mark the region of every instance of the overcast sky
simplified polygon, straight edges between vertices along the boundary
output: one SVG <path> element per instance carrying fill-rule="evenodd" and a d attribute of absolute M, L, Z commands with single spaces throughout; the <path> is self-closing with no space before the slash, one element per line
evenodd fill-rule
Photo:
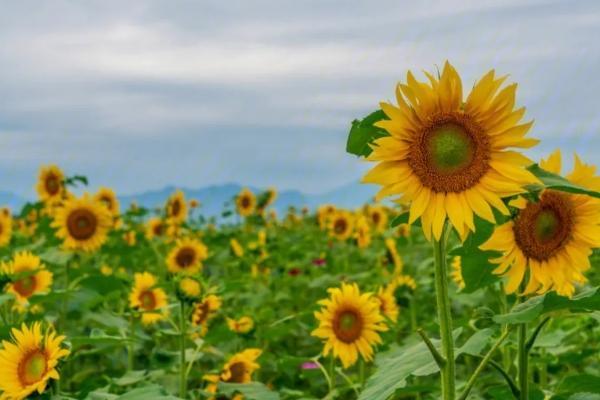
<path fill-rule="evenodd" d="M 226 182 L 323 192 L 359 179 L 367 165 L 344 153 L 345 141 L 350 121 L 375 109 L 380 100 L 392 99 L 395 83 L 405 77 L 407 69 L 432 70 L 447 59 L 457 66 L 466 87 L 492 67 L 519 83 L 518 103 L 528 108 L 527 116 L 536 120 L 532 134 L 543 141 L 531 155 L 538 156 L 556 148 L 579 152 L 589 160 L 600 164 L 600 1 L 388 1 L 248 1 L 8 1 L 0 0 L 0 189 L 31 196 L 38 166 L 56 162 L 68 172 L 88 175 L 93 184 L 111 185 L 124 194 L 171 185 L 194 187 Z"/>

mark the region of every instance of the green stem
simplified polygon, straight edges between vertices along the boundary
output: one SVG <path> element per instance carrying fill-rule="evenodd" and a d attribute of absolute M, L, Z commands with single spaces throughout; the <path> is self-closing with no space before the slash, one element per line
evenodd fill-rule
<path fill-rule="evenodd" d="M 134 368 L 134 330 L 135 326 L 134 323 L 133 312 L 130 312 L 129 317 L 129 338 L 128 349 L 128 371 L 132 371 Z"/>
<path fill-rule="evenodd" d="M 523 323 L 518 325 L 518 366 L 520 394 L 520 400 L 528 400 L 528 352 L 526 347 L 527 335 L 527 324 Z"/>
<path fill-rule="evenodd" d="M 185 344 L 187 331 L 186 324 L 185 309 L 185 305 L 184 301 L 180 301 L 180 327 L 179 325 L 180 335 L 180 392 L 179 397 L 185 400 L 187 392 L 186 368 L 185 351 Z"/>
<path fill-rule="evenodd" d="M 361 389 L 363 386 L 364 388 L 366 374 L 365 373 L 365 362 L 361 357 L 359 364 L 359 381 Z"/>
<path fill-rule="evenodd" d="M 455 370 L 454 343 L 452 333 L 452 323 L 450 299 L 448 293 L 447 262 L 446 247 L 449 230 L 446 222 L 440 240 L 434 240 L 435 274 L 435 284 L 437 307 L 440 330 L 440 334 L 442 345 L 442 352 L 445 362 L 441 370 L 442 400 L 455 400 Z"/>
<path fill-rule="evenodd" d="M 330 394 L 334 391 L 336 385 L 336 381 L 335 362 L 335 357 L 331 353 L 330 360 L 329 371 L 329 375 L 331 379 Z"/>

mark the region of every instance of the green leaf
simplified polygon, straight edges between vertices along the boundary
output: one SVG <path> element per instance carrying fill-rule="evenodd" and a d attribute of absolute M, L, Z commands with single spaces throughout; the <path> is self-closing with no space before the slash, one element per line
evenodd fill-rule
<path fill-rule="evenodd" d="M 378 368 L 369 378 L 364 389 L 359 396 L 359 400 L 386 400 L 398 389 L 405 387 L 409 376 L 426 376 L 438 372 L 439 369 L 426 345 L 419 341 L 418 343 L 399 347 L 397 346 L 377 356 L 375 362 Z M 455 350 L 455 358 L 462 354 L 479 355 L 490 341 L 493 333 L 493 329 L 485 329 L 475 333 L 460 347 Z M 438 350 L 442 349 L 440 340 L 431 339 L 433 344 Z M 457 339 L 461 332 L 461 328 L 454 330 L 453 336 Z"/>
<path fill-rule="evenodd" d="M 116 399 L 119 400 L 145 400 L 149 399 L 158 400 L 176 400 L 180 398 L 173 396 L 166 393 L 165 389 L 158 385 L 144 386 L 146 387 L 137 388 L 123 394 Z"/>
<path fill-rule="evenodd" d="M 99 275 L 92 275 L 85 278 L 80 281 L 80 285 L 87 288 L 95 291 L 100 294 L 105 295 L 114 291 L 119 291 L 123 290 L 123 285 L 121 281 L 117 278 L 113 276 L 107 276 L 97 274 Z"/>
<path fill-rule="evenodd" d="M 557 392 L 562 395 L 568 394 L 581 393 L 589 393 L 600 394 L 600 377 L 592 375 L 586 374 L 582 374 L 580 375 L 568 376 L 560 383 Z"/>
<path fill-rule="evenodd" d="M 593 197 L 600 198 L 600 192 L 590 190 L 575 184 L 560 176 L 543 169 L 537 164 L 534 164 L 526 168 L 542 181 L 543 186 L 537 185 L 531 185 L 530 188 L 533 191 L 537 191 L 545 188 L 577 194 L 584 194 Z"/>
<path fill-rule="evenodd" d="M 511 324 L 526 323 L 531 321 L 542 315 L 553 311 L 566 310 L 570 310 L 574 312 L 583 312 L 600 310 L 600 286 L 575 296 L 571 299 L 558 295 L 554 292 L 549 292 L 543 295 L 534 297 L 514 307 L 510 313 L 495 316 L 493 320 L 497 323 L 507 323 Z"/>
<path fill-rule="evenodd" d="M 346 150 L 349 153 L 359 156 L 367 156 L 373 151 L 369 145 L 375 140 L 381 137 L 388 136 L 388 133 L 384 130 L 373 125 L 375 123 L 381 120 L 388 119 L 382 110 L 377 110 L 366 117 L 362 120 L 354 120 L 351 127 L 348 138 Z"/>
<path fill-rule="evenodd" d="M 65 252 L 57 248 L 53 247 L 54 248 L 49 248 L 39 255 L 42 261 L 53 265 L 62 266 L 66 265 L 70 262 L 73 257 L 73 253 Z"/>
<path fill-rule="evenodd" d="M 132 385 L 138 383 L 142 381 L 146 378 L 147 372 L 146 370 L 136 370 L 132 371 L 129 371 L 119 378 L 114 379 L 113 382 L 115 385 L 122 386 L 127 386 Z"/>
<path fill-rule="evenodd" d="M 253 382 L 245 384 L 241 384 L 218 382 L 218 392 L 228 396 L 232 396 L 236 393 L 242 393 L 247 400 L 279 400 L 279 394 L 267 388 L 264 384 L 257 382 Z"/>

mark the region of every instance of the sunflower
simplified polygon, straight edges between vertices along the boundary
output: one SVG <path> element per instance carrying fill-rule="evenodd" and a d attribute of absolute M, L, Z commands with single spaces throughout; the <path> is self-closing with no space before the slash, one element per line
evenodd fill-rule
<path fill-rule="evenodd" d="M 360 216 L 357 220 L 355 227 L 355 232 L 354 236 L 356 240 L 357 246 L 362 249 L 366 248 L 370 245 L 371 241 L 371 231 L 370 226 L 367 220 L 364 216 Z"/>
<path fill-rule="evenodd" d="M 244 334 L 250 332 L 254 327 L 254 322 L 251 317 L 247 316 L 243 316 L 237 320 L 229 318 L 226 319 L 229 329 L 234 332 Z"/>
<path fill-rule="evenodd" d="M 253 193 L 247 188 L 243 188 L 240 192 L 236 197 L 235 202 L 236 200 L 236 207 L 237 211 L 240 216 L 245 217 L 251 215 L 255 211 L 256 203 L 256 199 Z"/>
<path fill-rule="evenodd" d="M 93 251 L 101 247 L 106 240 L 108 232 L 112 224 L 112 219 L 108 209 L 91 198 L 86 193 L 79 199 L 74 198 L 65 202 L 63 206 L 56 211 L 52 225 L 53 227 L 58 229 L 56 235 L 63 240 L 64 247 L 73 250 Z"/>
<path fill-rule="evenodd" d="M 101 187 L 98 191 L 94 196 L 94 199 L 105 206 L 113 217 L 118 217 L 120 212 L 120 204 L 118 199 L 115 193 L 111 188 Z"/>
<path fill-rule="evenodd" d="M 452 279 L 457 285 L 459 289 L 463 289 L 465 286 L 465 284 L 462 273 L 462 268 L 461 257 L 459 256 L 454 256 L 454 257 L 451 264 L 452 270 L 450 274 Z"/>
<path fill-rule="evenodd" d="M 172 249 L 167 258 L 167 262 L 168 270 L 173 273 L 196 274 L 202 267 L 202 262 L 208 257 L 208 249 L 203 243 L 196 239 L 188 238 L 178 240 L 174 248 Z"/>
<path fill-rule="evenodd" d="M 149 241 L 157 237 L 161 237 L 165 235 L 167 229 L 166 225 L 162 219 L 154 217 L 155 218 L 150 218 L 146 224 L 146 237 Z"/>
<path fill-rule="evenodd" d="M 386 317 L 393 322 L 397 322 L 399 312 L 399 308 L 394 295 L 395 285 L 391 285 L 387 287 L 380 287 L 377 292 L 374 296 L 379 303 L 379 308 L 382 315 Z"/>
<path fill-rule="evenodd" d="M 129 246 L 135 246 L 137 242 L 137 239 L 136 232 L 132 230 L 128 231 L 123 234 L 123 239 L 125 243 Z"/>
<path fill-rule="evenodd" d="M 183 297 L 190 299 L 195 299 L 199 297 L 201 293 L 201 287 L 200 283 L 196 280 L 192 278 L 188 277 L 184 277 L 179 283 L 179 291 Z"/>
<path fill-rule="evenodd" d="M 571 297 L 575 290 L 574 284 L 586 282 L 583 272 L 590 268 L 589 257 L 592 253 L 592 249 L 600 247 L 600 200 L 579 194 L 572 194 L 546 189 L 541 194 L 538 200 L 526 199 L 520 196 L 509 204 L 519 209 L 516 218 L 496 228 L 490 239 L 479 248 L 502 252 L 501 256 L 489 261 L 500 265 L 492 272 L 509 277 L 504 289 L 508 293 L 514 293 L 523 281 L 529 279 L 523 294 L 544 293 L 553 289 L 560 295 Z M 600 177 L 595 174 L 596 167 L 583 163 L 576 155 L 574 169 L 566 178 L 574 184 L 594 190 L 600 190 Z M 561 170 L 561 153 L 557 151 L 540 163 L 542 168 L 558 174 Z"/>
<path fill-rule="evenodd" d="M 330 217 L 329 224 L 329 230 L 330 236 L 334 237 L 339 240 L 342 241 L 346 240 L 351 237 L 354 229 L 354 221 L 352 215 L 347 211 L 342 210 L 338 210 Z"/>
<path fill-rule="evenodd" d="M 464 103 L 461 79 L 453 67 L 446 61 L 441 77 L 435 77 L 426 72 L 429 83 L 417 81 L 409 71 L 406 84 L 399 84 L 396 93 L 398 107 L 385 103 L 380 104 L 388 119 L 379 121 L 375 125 L 387 131 L 390 135 L 376 140 L 368 160 L 380 163 L 363 178 L 364 183 L 375 183 L 383 186 L 376 199 L 391 195 L 403 194 L 398 203 L 410 205 L 409 224 L 420 218 L 424 233 L 429 240 L 433 237 L 439 241 L 446 217 L 463 238 L 474 229 L 473 214 L 495 223 L 492 207 L 507 216 L 510 212 L 500 199 L 524 192 L 524 185 L 538 182 L 537 178 L 524 168 L 532 162 L 518 152 L 505 150 L 509 148 L 530 148 L 539 142 L 525 136 L 533 122 L 518 124 L 524 114 L 525 108 L 514 110 L 516 83 L 499 90 L 506 77 L 496 78 L 493 69 L 477 82 Z"/>
<path fill-rule="evenodd" d="M 403 263 L 402 259 L 397 250 L 396 241 L 392 238 L 386 238 L 385 243 L 387 252 L 386 253 L 386 258 L 388 262 L 394 266 L 394 275 L 401 274 L 403 267 Z"/>
<path fill-rule="evenodd" d="M 244 256 L 244 250 L 242 246 L 237 239 L 233 238 L 230 241 L 230 246 L 231 250 L 236 257 L 240 258 Z"/>
<path fill-rule="evenodd" d="M 7 285 L 6 291 L 14 294 L 18 302 L 22 304 L 26 304 L 28 299 L 33 295 L 47 292 L 51 285 L 53 278 L 53 274 L 45 269 L 45 265 L 41 263 L 40 258 L 28 252 L 17 252 L 9 263 L 3 264 L 2 268 L 7 275 L 16 277 Z"/>
<path fill-rule="evenodd" d="M 417 284 L 413 277 L 412 277 L 408 275 L 397 275 L 388 286 L 388 288 L 394 287 L 392 288 L 394 292 L 397 288 L 406 287 L 413 291 L 416 290 Z"/>
<path fill-rule="evenodd" d="M 220 308 L 222 304 L 221 300 L 217 295 L 211 294 L 204 297 L 204 298 L 201 302 L 195 303 L 193 309 L 191 317 L 191 322 L 194 327 L 200 327 L 201 331 L 201 335 L 205 335 L 208 327 L 208 322 L 214 317 L 216 313 Z"/>
<path fill-rule="evenodd" d="M 6 212 L 4 208 L 0 214 L 0 247 L 4 247 L 10 243 L 12 236 L 12 227 L 13 221 L 10 212 Z"/>
<path fill-rule="evenodd" d="M 21 329 L 12 328 L 12 341 L 2 341 L 2 347 L 0 351 L 0 384 L 1 398 L 17 400 L 25 399 L 36 391 L 40 394 L 44 392 L 50 379 L 58 380 L 60 378 L 56 368 L 60 359 L 69 355 L 69 351 L 61 347 L 65 336 L 58 336 L 51 328 L 42 333 L 41 325 L 38 321 L 30 327 L 22 323 Z"/>
<path fill-rule="evenodd" d="M 384 331 L 388 330 L 383 322 L 385 318 L 381 315 L 379 302 L 369 293 L 361 294 L 357 285 L 343 283 L 341 288 L 332 288 L 328 290 L 330 297 L 319 302 L 324 308 L 314 314 L 319 322 L 319 327 L 310 334 L 326 340 L 323 353 L 326 357 L 332 350 L 334 357 L 340 358 L 344 369 L 356 363 L 359 353 L 365 360 L 370 361 L 373 357 L 373 345 L 382 343 L 378 331 Z"/>
<path fill-rule="evenodd" d="M 329 204 L 325 204 L 318 207 L 317 212 L 317 221 L 321 229 L 325 229 L 328 228 L 330 218 L 335 214 L 336 210 L 335 206 Z"/>
<path fill-rule="evenodd" d="M 40 200 L 46 203 L 56 203 L 61 201 L 65 191 L 64 180 L 65 179 L 64 174 L 58 166 L 54 165 L 50 165 L 41 168 L 39 173 L 38 182 L 36 187 Z"/>
<path fill-rule="evenodd" d="M 187 219 L 188 209 L 184 193 L 180 190 L 178 190 L 169 197 L 166 204 L 166 215 L 168 220 L 173 223 L 178 224 L 183 222 Z"/>
<path fill-rule="evenodd" d="M 134 274 L 134 285 L 129 296 L 129 301 L 130 307 L 139 311 L 142 313 L 142 323 L 145 325 L 150 325 L 164 318 L 165 308 L 167 305 L 167 296 L 164 290 L 156 287 L 157 281 L 155 276 L 147 272 Z"/>
<path fill-rule="evenodd" d="M 366 213 L 368 218 L 372 226 L 376 232 L 381 233 L 385 231 L 387 227 L 388 223 L 388 216 L 384 207 L 380 205 L 376 205 L 374 206 L 367 206 Z"/>
<path fill-rule="evenodd" d="M 261 367 L 256 361 L 263 351 L 259 349 L 247 349 L 232 356 L 225 365 L 220 375 L 214 374 L 205 374 L 202 379 L 208 382 L 205 391 L 212 394 L 216 394 L 218 390 L 218 382 L 237 383 L 248 383 L 252 381 L 252 374 Z M 239 400 L 244 399 L 242 395 L 236 394 L 233 398 L 233 400 Z M 213 396 L 210 400 L 214 400 Z"/>
<path fill-rule="evenodd" d="M 271 187 L 267 189 L 267 196 L 265 204 L 262 208 L 266 208 L 273 204 L 276 200 L 278 196 L 277 188 Z"/>

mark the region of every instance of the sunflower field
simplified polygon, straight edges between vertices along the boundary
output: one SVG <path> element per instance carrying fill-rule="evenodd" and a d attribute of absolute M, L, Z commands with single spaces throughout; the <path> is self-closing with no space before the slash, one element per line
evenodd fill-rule
<path fill-rule="evenodd" d="M 411 72 L 397 85 L 395 104 L 384 102 L 372 114 L 352 122 L 346 151 L 373 164 L 362 181 L 382 187 L 373 202 L 351 211 L 326 203 L 314 210 L 290 208 L 284 216 L 273 211 L 278 192 L 273 188 L 257 193 L 244 189 L 224 207 L 222 221 L 202 215 L 202 199 L 189 199 L 179 190 L 154 210 L 120 202 L 115 192 L 108 187 L 89 194 L 87 179 L 53 165 L 41 167 L 37 182 L 38 201 L 18 210 L 0 209 L 0 399 L 194 399 L 277 400 L 344 399 L 377 400 L 401 399 L 600 400 L 600 226 L 600 178 L 594 166 L 575 156 L 570 169 L 558 150 L 537 161 L 522 153 L 539 142 L 528 134 L 533 126 L 516 100 L 516 84 L 490 70 L 466 90 L 456 69 L 450 63 L 418 80 Z"/>

